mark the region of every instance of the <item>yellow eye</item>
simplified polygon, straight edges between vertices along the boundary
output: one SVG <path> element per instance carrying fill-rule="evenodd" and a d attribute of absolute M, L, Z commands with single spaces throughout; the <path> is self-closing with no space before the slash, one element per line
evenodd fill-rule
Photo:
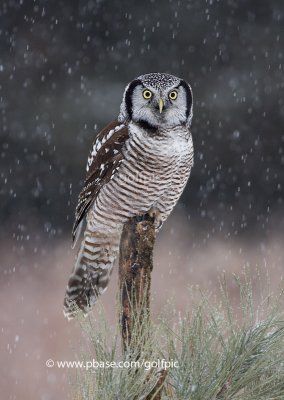
<path fill-rule="evenodd" d="M 143 91 L 143 97 L 147 100 L 151 99 L 152 95 L 152 92 L 149 90 L 147 89 Z"/>
<path fill-rule="evenodd" d="M 178 94 L 176 90 L 174 90 L 170 92 L 169 95 L 169 99 L 172 100 L 176 100 L 178 95 Z"/>

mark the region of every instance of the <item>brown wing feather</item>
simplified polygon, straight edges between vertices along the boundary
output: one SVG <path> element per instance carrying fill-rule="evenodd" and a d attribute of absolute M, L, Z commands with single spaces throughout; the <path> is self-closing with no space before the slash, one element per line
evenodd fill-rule
<path fill-rule="evenodd" d="M 98 134 L 94 143 L 88 160 L 87 173 L 84 186 L 79 196 L 78 204 L 76 208 L 75 219 L 72 234 L 74 240 L 78 226 L 83 219 L 92 203 L 96 198 L 99 192 L 100 188 L 108 182 L 119 166 L 120 163 L 123 158 L 122 149 L 128 137 L 128 131 L 127 127 L 117 121 L 113 121 L 108 125 Z"/>

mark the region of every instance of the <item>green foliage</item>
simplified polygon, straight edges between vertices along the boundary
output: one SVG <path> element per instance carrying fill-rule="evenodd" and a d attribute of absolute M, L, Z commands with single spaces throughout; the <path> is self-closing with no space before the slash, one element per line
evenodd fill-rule
<path fill-rule="evenodd" d="M 252 284 L 246 274 L 244 281 L 234 278 L 239 288 L 240 300 L 238 307 L 234 307 L 229 298 L 225 278 L 221 284 L 221 304 L 214 304 L 210 296 L 199 293 L 191 293 L 191 310 L 183 317 L 167 314 L 154 323 L 145 322 L 142 330 L 139 324 L 134 323 L 132 335 L 136 343 L 123 354 L 120 341 L 119 330 L 109 326 L 101 313 L 96 321 L 91 317 L 87 319 L 79 318 L 81 325 L 89 340 L 90 345 L 88 351 L 84 350 L 84 358 L 105 361 L 155 361 L 164 359 L 175 361 L 178 367 L 168 368 L 161 399 L 188 400 L 211 400 L 216 399 L 237 400 L 268 400 L 284 398 L 284 326 L 282 292 L 275 298 L 270 296 L 263 297 L 259 306 L 254 306 Z M 119 400 L 150 399 L 146 396 L 153 391 L 160 376 L 161 370 L 147 366 L 147 368 L 99 368 L 87 371 L 83 369 L 77 370 L 77 379 L 74 386 L 76 400 L 115 399 Z"/>
<path fill-rule="evenodd" d="M 77 374 L 77 378 L 74 387 L 75 394 L 74 399 L 79 400 L 87 400 L 100 399 L 104 400 L 117 399 L 129 400 L 138 399 L 144 399 L 154 388 L 160 376 L 159 371 L 156 371 L 138 367 L 139 363 L 147 360 L 158 359 L 161 354 L 157 346 L 158 338 L 158 330 L 146 319 L 141 322 L 140 315 L 136 315 L 133 322 L 132 339 L 132 346 L 123 354 L 120 336 L 120 326 L 115 328 L 109 325 L 105 319 L 105 315 L 99 303 L 99 314 L 96 320 L 92 317 L 84 318 L 78 309 L 77 316 L 83 330 L 87 337 L 89 346 L 88 350 L 81 351 L 80 359 L 85 361 L 85 366 L 88 361 L 94 359 L 101 364 L 101 368 L 90 368 L 87 372 L 86 368 L 80 368 L 76 370 Z M 133 367 L 127 368 L 117 367 L 109 368 L 101 363 L 106 361 L 115 363 L 122 362 L 128 366 L 131 362 Z"/>

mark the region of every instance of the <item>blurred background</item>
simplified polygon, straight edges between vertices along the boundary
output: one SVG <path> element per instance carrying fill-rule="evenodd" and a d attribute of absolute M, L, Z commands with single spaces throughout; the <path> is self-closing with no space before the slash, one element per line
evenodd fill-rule
<path fill-rule="evenodd" d="M 230 276 L 248 265 L 254 274 L 258 270 L 267 271 L 274 288 L 283 275 L 284 181 L 284 134 L 283 23 L 284 3 L 276 0 L 181 1 L 95 0 L 68 1 L 58 0 L 3 0 L 0 5 L 0 200 L 1 207 L 0 254 L 0 295 L 1 395 L 6 399 L 41 399 L 70 398 L 68 371 L 45 368 L 46 359 L 73 360 L 76 346 L 81 337 L 80 328 L 62 317 L 62 302 L 68 277 L 74 262 L 76 251 L 71 249 L 71 231 L 77 198 L 83 183 L 88 152 L 98 131 L 117 116 L 125 84 L 140 74 L 157 71 L 170 73 L 186 79 L 192 85 L 194 96 L 194 115 L 192 129 L 195 151 L 195 162 L 190 181 L 177 207 L 160 233 L 155 251 L 155 266 L 153 276 L 153 313 L 159 312 L 167 300 L 173 297 L 178 310 L 184 310 L 188 285 L 199 285 L 203 290 L 216 291 L 221 272 L 225 271 Z M 117 290 L 117 277 L 115 272 L 109 289 L 102 300 L 111 324 L 116 317 L 114 301 Z M 233 280 L 229 286 L 232 297 L 237 296 Z"/>

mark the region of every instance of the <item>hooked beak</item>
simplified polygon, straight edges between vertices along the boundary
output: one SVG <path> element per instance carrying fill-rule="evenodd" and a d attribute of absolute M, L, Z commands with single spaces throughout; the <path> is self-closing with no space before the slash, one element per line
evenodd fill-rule
<path fill-rule="evenodd" d="M 159 101 L 159 109 L 160 113 L 162 113 L 164 106 L 164 102 L 162 98 L 160 98 Z"/>

